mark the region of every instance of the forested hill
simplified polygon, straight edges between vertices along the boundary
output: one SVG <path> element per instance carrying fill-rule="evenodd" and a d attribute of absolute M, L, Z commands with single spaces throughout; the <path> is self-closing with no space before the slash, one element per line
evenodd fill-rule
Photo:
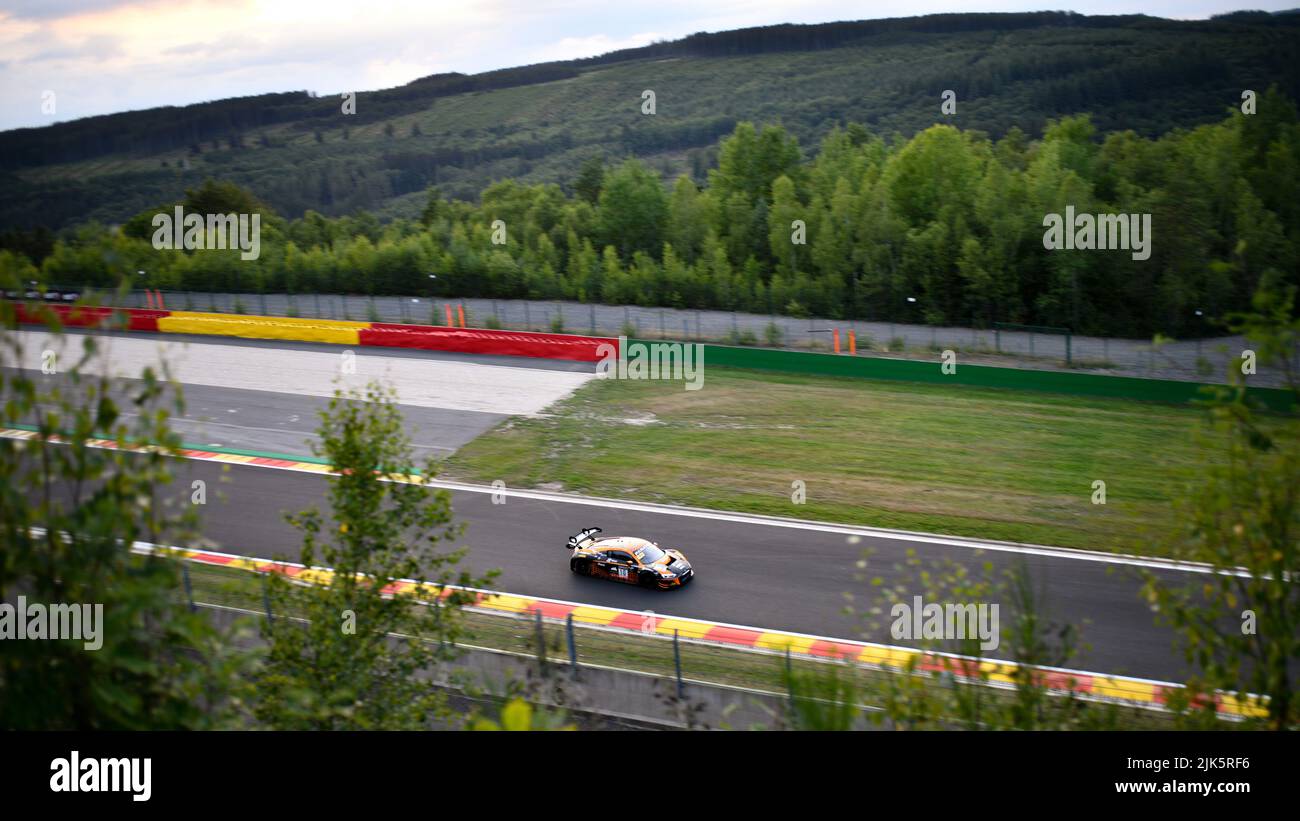
<path fill-rule="evenodd" d="M 1239 13 L 1207 21 L 1172 21 L 1141 16 L 1088 17 L 1062 11 L 1018 14 L 960 14 L 814 25 L 784 25 L 702 34 L 591 58 L 466 75 L 436 74 L 401 87 L 357 95 L 356 114 L 344 115 L 336 90 L 290 92 L 96 117 L 45 127 L 0 133 L 0 227 L 61 226 L 90 219 L 115 223 L 159 202 L 173 201 L 208 176 L 236 182 L 290 218 L 311 210 L 333 215 L 369 210 L 384 216 L 417 214 L 430 184 L 452 197 L 474 199 L 495 179 L 568 183 L 589 156 L 641 158 L 666 178 L 685 172 L 701 181 L 716 161 L 717 141 L 742 121 L 783 125 L 807 152 L 835 126 L 856 121 L 876 134 L 910 136 L 939 121 L 1001 137 L 1013 126 L 1035 135 L 1049 118 L 1087 111 L 1100 132 L 1131 129 L 1145 136 L 1219 120 L 1245 89 L 1276 87 L 1293 99 L 1300 97 L 1300 14 Z M 940 95 L 946 88 L 957 92 L 957 114 L 940 114 Z M 643 90 L 657 94 L 654 116 L 641 113 Z"/>

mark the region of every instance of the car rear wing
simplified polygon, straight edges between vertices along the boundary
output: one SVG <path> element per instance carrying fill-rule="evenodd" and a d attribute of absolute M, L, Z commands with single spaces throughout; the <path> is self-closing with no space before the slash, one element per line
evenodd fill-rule
<path fill-rule="evenodd" d="M 602 529 L 597 527 L 583 528 L 580 532 L 570 537 L 567 542 L 567 549 L 574 549 L 586 542 L 594 538 L 595 534 L 601 533 Z"/>

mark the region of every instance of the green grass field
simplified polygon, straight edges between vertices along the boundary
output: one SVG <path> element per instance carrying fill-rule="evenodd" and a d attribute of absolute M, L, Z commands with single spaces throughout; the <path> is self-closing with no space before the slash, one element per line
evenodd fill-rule
<path fill-rule="evenodd" d="M 1205 412 L 1193 407 L 982 389 L 773 374 L 710 367 L 702 390 L 686 393 L 679 382 L 594 381 L 551 409 L 548 418 L 510 420 L 461 449 L 445 466 L 446 476 L 484 482 L 500 479 L 515 487 L 555 483 L 568 492 L 875 526 L 1152 555 L 1163 554 L 1177 520 L 1174 503 L 1192 479 L 1203 454 L 1196 434 Z M 806 504 L 792 503 L 792 482 L 805 482 Z M 1093 504 L 1093 482 L 1105 481 L 1106 504 Z"/>

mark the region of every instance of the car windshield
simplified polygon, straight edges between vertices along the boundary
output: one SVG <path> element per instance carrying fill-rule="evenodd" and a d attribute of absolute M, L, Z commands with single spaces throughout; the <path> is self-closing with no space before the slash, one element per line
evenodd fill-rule
<path fill-rule="evenodd" d="M 665 555 L 664 551 L 653 545 L 646 545 L 637 551 L 636 555 L 639 561 L 643 564 L 652 564 L 658 561 Z"/>

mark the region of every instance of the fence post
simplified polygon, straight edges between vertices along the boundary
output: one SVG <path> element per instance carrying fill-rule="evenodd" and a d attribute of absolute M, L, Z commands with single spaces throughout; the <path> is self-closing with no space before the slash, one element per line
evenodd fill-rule
<path fill-rule="evenodd" d="M 264 607 L 270 624 L 274 626 L 274 618 L 269 597 L 269 577 L 263 575 L 263 591 Z"/>
<path fill-rule="evenodd" d="M 1066 354 L 1066 360 L 1067 366 L 1072 365 L 1072 356 L 1071 333 L 1067 332 L 1065 336 Z M 1198 347 L 1199 345 L 1199 338 L 1198 340 Z M 1198 353 L 1199 355 L 1199 348 Z"/>
<path fill-rule="evenodd" d="M 529 301 L 525 300 L 523 304 L 525 316 L 525 331 L 530 331 L 531 329 Z"/>
<path fill-rule="evenodd" d="M 542 615 L 542 611 L 538 609 L 534 611 L 535 615 L 535 625 L 538 650 L 538 661 L 540 673 L 545 676 L 547 673 L 547 664 L 545 640 Z"/>
<path fill-rule="evenodd" d="M 568 646 L 571 669 L 576 679 L 578 670 L 575 639 L 572 613 L 570 612 L 566 617 L 566 629 Z"/>
<path fill-rule="evenodd" d="M 191 612 L 196 612 L 196 607 L 193 597 L 191 581 L 187 562 L 182 562 L 182 566 L 184 587 L 189 607 Z"/>
<path fill-rule="evenodd" d="M 792 669 L 791 656 L 789 646 L 785 648 L 785 664 L 787 695 L 791 722 L 793 722 L 795 713 L 795 702 Z"/>
<path fill-rule="evenodd" d="M 684 694 L 684 684 L 682 676 L 682 671 L 678 631 L 675 627 L 673 635 L 674 658 L 677 690 L 677 696 L 679 700 L 683 698 Z"/>

